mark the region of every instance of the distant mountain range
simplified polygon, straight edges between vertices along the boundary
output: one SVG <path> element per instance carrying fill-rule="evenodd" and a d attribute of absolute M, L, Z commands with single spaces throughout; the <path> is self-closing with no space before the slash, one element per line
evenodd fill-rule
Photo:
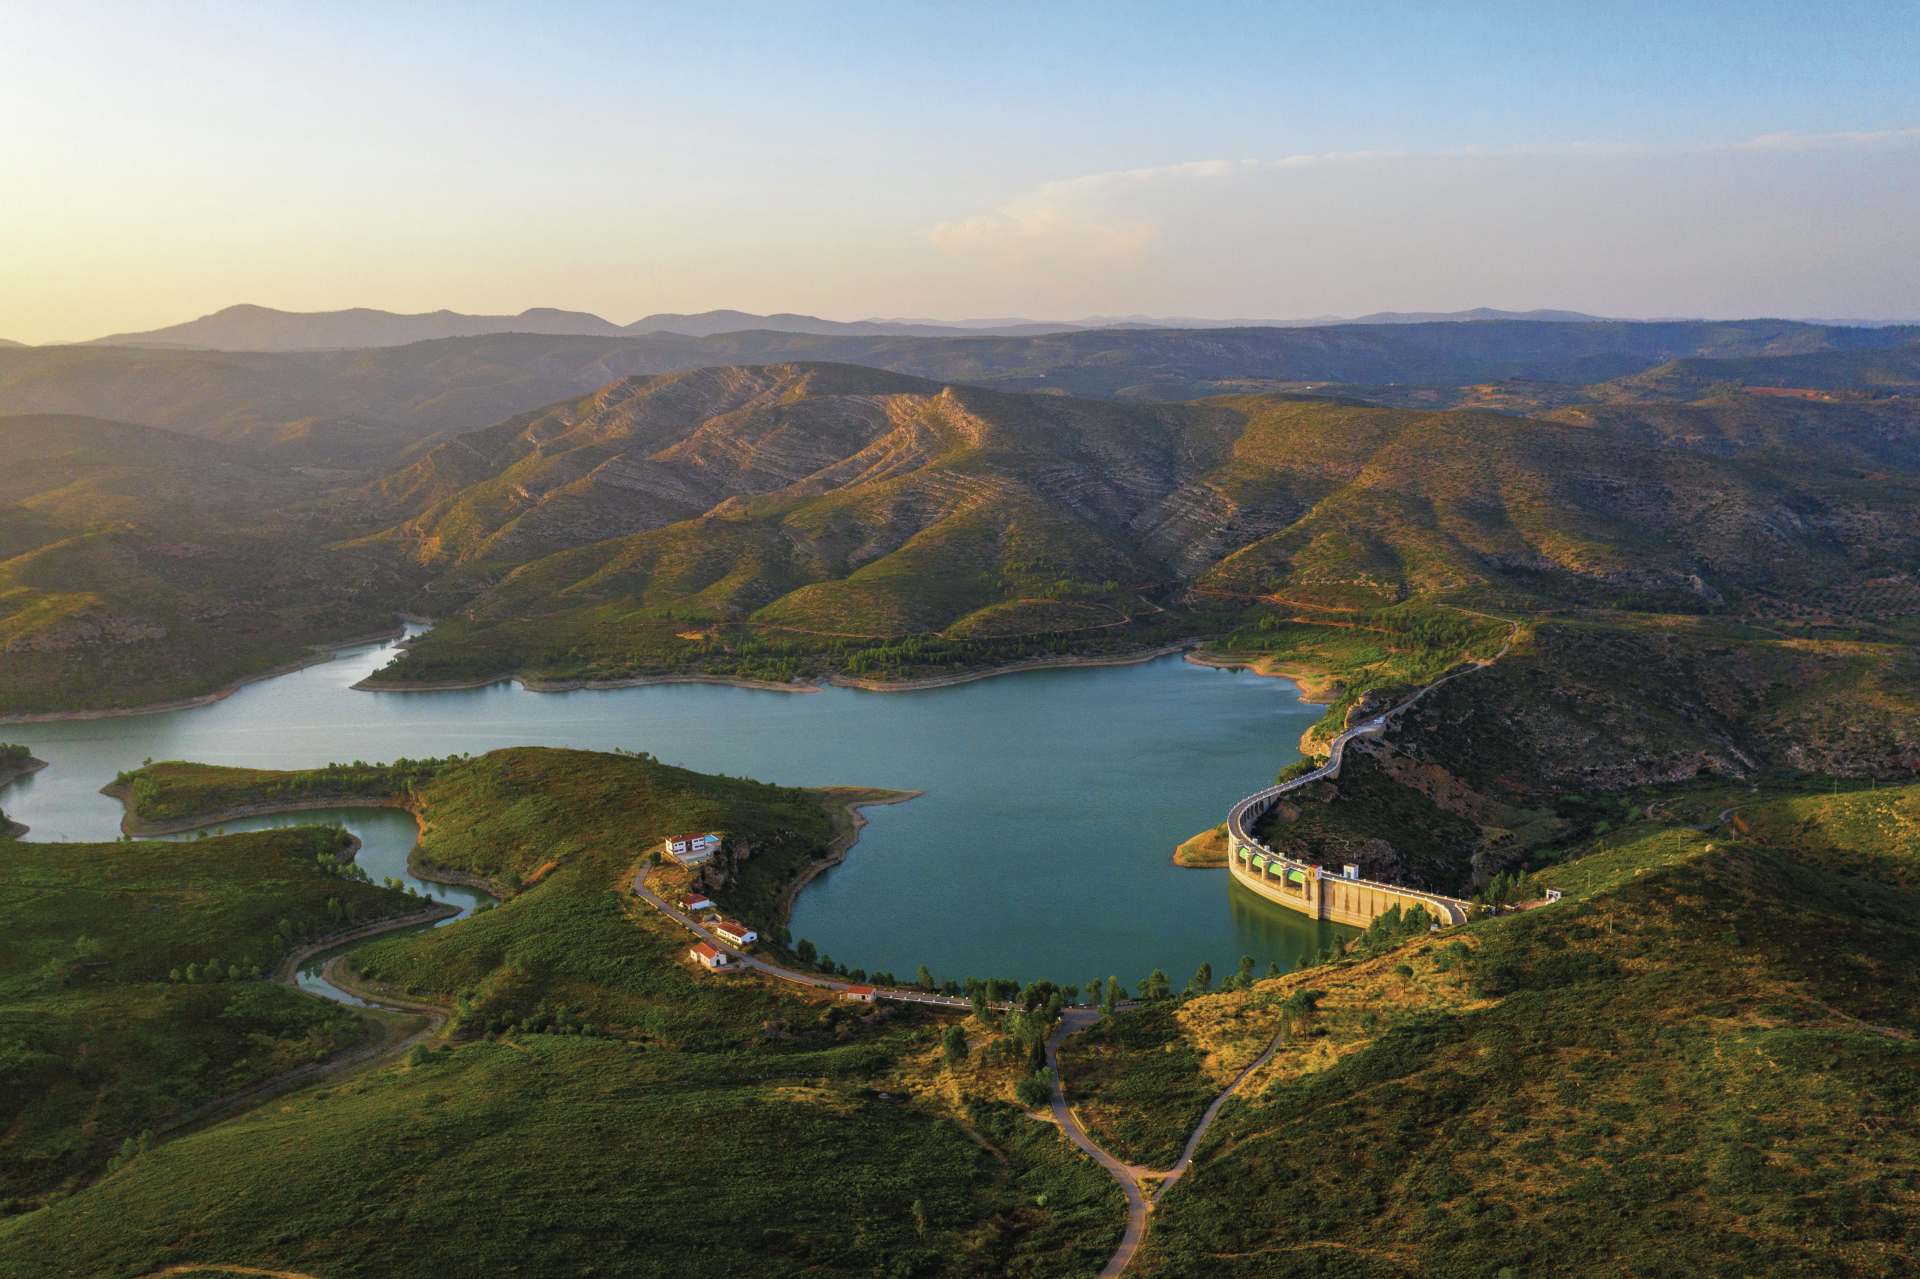
<path fill-rule="evenodd" d="M 199 319 L 154 330 L 108 335 L 79 345 L 246 351 L 328 350 L 396 346 L 419 341 L 503 333 L 605 337 L 668 334 L 697 338 L 751 331 L 854 337 L 1028 336 L 1114 328 L 1178 328 L 1315 327 L 1339 324 L 1402 324 L 1488 320 L 1591 322 L 1598 317 L 1565 311 L 1508 312 L 1484 308 L 1452 313 L 1380 313 L 1355 320 L 1324 316 L 1307 319 L 1096 316 L 1072 322 L 1035 321 L 1018 318 L 958 321 L 897 319 L 842 322 L 789 313 L 760 315 L 725 309 L 696 314 L 659 313 L 620 326 L 590 313 L 536 307 L 515 315 L 468 315 L 445 310 L 407 315 L 366 308 L 320 313 L 287 312 L 254 305 L 236 305 Z"/>
<path fill-rule="evenodd" d="M 1727 385 L 1784 386 L 1883 396 L 1920 394 L 1920 329 L 1827 327 L 1763 320 L 1722 323 L 1542 322 L 1388 324 L 1211 330 L 1116 328 L 1031 335 L 866 336 L 750 331 L 694 337 L 661 331 L 648 336 L 496 333 L 365 349 L 244 351 L 87 345 L 0 349 L 0 414 L 70 414 L 163 427 L 271 453 L 288 465 L 357 471 L 402 465 L 416 448 L 634 376 L 684 372 L 703 367 L 826 362 L 867 366 L 938 382 L 1119 401 L 1177 401 L 1229 393 L 1307 389 L 1411 407 L 1483 406 L 1531 412 L 1540 407 L 1622 400 L 1684 402 L 1724 392 Z"/>
<path fill-rule="evenodd" d="M 1092 315 L 1073 321 L 1037 321 L 1017 317 L 981 318 L 953 321 L 924 318 L 881 318 L 844 322 L 791 313 L 759 315 L 730 309 L 695 314 L 657 313 L 620 326 L 590 313 L 535 307 L 514 315 L 469 315 L 446 310 L 407 315 L 366 308 L 316 313 L 287 312 L 254 305 L 236 305 L 189 322 L 146 331 L 113 334 L 85 342 L 43 344 L 49 346 L 111 346 L 162 349 L 278 352 L 359 349 L 400 346 L 422 341 L 503 334 L 606 337 L 669 336 L 700 338 L 753 332 L 835 337 L 1034 337 L 1054 334 L 1135 329 L 1304 329 L 1337 326 L 1383 326 L 1494 321 L 1575 324 L 1617 323 L 1638 324 L 1708 323 L 1682 319 L 1616 320 L 1563 310 L 1506 311 L 1486 307 L 1454 312 L 1379 312 L 1351 319 L 1327 315 L 1299 318 Z M 1882 328 L 1909 322 L 1871 319 L 1789 321 L 1824 327 Z M 0 349 L 28 345 L 0 338 Z"/>

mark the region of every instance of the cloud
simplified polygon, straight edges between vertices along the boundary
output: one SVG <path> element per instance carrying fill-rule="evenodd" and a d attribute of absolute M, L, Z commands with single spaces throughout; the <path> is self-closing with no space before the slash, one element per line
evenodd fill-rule
<path fill-rule="evenodd" d="M 1563 146 L 1496 149 L 1472 147 L 1429 153 L 1370 151 L 1295 155 L 1272 160 L 1204 160 L 1172 165 L 1094 173 L 1043 184 L 1008 201 L 996 211 L 923 227 L 916 234 L 945 254 L 1024 271 L 1041 264 L 1067 269 L 1113 266 L 1141 259 L 1162 240 L 1168 219 L 1199 198 L 1194 184 L 1271 176 L 1287 171 L 1346 166 L 1495 161 L 1504 159 L 1549 158 L 1633 160 L 1673 156 L 1744 155 L 1817 152 L 1883 152 L 1920 148 L 1920 128 L 1867 132 L 1818 134 L 1782 132 L 1736 142 L 1679 147 L 1658 147 L 1582 142 Z"/>

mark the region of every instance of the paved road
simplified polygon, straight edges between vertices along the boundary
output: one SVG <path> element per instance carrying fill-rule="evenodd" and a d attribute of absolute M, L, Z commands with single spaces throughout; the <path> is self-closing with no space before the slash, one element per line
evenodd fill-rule
<path fill-rule="evenodd" d="M 1091 1139 L 1073 1114 L 1062 1089 L 1057 1049 L 1068 1035 L 1093 1025 L 1100 1018 L 1097 1009 L 1068 1009 L 1045 1045 L 1047 1060 L 1054 1076 L 1051 1104 L 1054 1116 L 1061 1129 L 1081 1149 L 1097 1161 L 1122 1187 L 1128 1202 L 1128 1221 L 1118 1250 L 1100 1273 L 1100 1279 L 1114 1279 L 1125 1270 L 1146 1236 L 1152 1204 L 1140 1185 L 1139 1178 L 1146 1170 L 1120 1162 Z"/>
<path fill-rule="evenodd" d="M 795 984 L 844 992 L 852 983 L 828 977 L 785 969 L 733 948 L 692 918 L 676 909 L 645 886 L 647 868 L 643 867 L 634 876 L 633 887 L 637 896 L 702 940 L 727 953 L 736 964 Z M 956 1009 L 971 1009 L 971 1001 L 965 998 L 886 988 L 876 988 L 876 996 L 890 1001 L 921 1003 Z M 1003 1010 L 1015 1006 L 1010 1003 L 994 1003 L 990 1007 Z"/>

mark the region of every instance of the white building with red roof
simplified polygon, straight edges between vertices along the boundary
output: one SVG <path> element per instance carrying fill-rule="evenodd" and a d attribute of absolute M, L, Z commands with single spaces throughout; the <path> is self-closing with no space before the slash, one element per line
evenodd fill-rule
<path fill-rule="evenodd" d="M 758 933 L 748 926 L 737 922 L 723 920 L 708 925 L 711 932 L 729 944 L 738 947 L 744 947 L 752 944 L 758 940 Z"/>
<path fill-rule="evenodd" d="M 693 866 L 705 863 L 720 849 L 722 840 L 721 833 L 695 833 L 691 834 L 669 836 L 664 839 L 663 850 L 666 856 L 684 866 Z"/>
<path fill-rule="evenodd" d="M 705 967 L 712 970 L 718 970 L 730 967 L 732 963 L 731 957 L 725 951 L 703 941 L 694 945 L 690 950 L 691 956 Z"/>

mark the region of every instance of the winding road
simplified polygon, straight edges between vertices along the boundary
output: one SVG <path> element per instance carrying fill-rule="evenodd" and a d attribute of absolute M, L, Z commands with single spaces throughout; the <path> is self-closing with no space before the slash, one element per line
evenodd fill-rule
<path fill-rule="evenodd" d="M 1069 1035 L 1097 1024 L 1101 1013 L 1094 1008 L 1068 1008 L 1045 1045 L 1047 1061 L 1053 1072 L 1051 1105 L 1055 1121 L 1072 1142 L 1102 1166 L 1120 1185 L 1128 1201 L 1128 1220 L 1119 1248 L 1100 1273 L 1100 1279 L 1115 1279 L 1126 1270 L 1146 1236 L 1154 1203 L 1183 1175 L 1221 1108 L 1255 1072 L 1268 1063 L 1285 1041 L 1285 1029 L 1278 1033 L 1259 1057 L 1243 1070 L 1207 1108 L 1175 1166 L 1165 1173 L 1119 1161 L 1092 1140 L 1078 1120 L 1064 1094 L 1057 1050 Z M 1159 1177 L 1159 1186 L 1149 1195 L 1142 1181 Z"/>

